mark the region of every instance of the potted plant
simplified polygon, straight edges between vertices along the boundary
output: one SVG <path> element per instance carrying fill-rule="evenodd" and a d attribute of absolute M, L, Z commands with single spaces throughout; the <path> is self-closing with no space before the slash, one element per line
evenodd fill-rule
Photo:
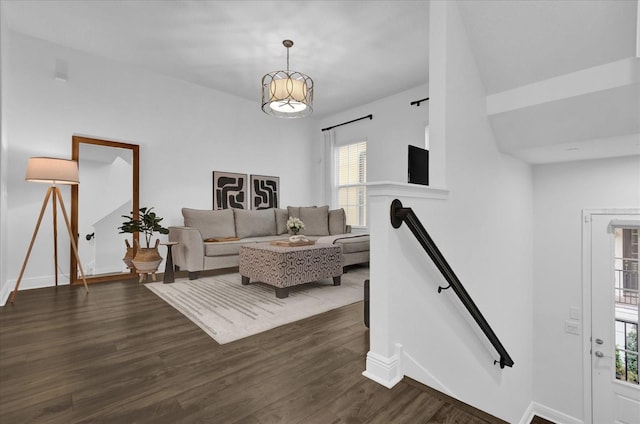
<path fill-rule="evenodd" d="M 131 260 L 131 264 L 140 275 L 141 281 L 145 274 L 152 274 L 153 281 L 155 278 L 155 273 L 162 260 L 158 250 L 159 239 L 156 239 L 155 245 L 151 248 L 151 240 L 154 232 L 167 235 L 170 231 L 159 223 L 164 219 L 154 213 L 152 208 L 143 207 L 139 209 L 139 219 L 134 219 L 132 211 L 130 216 L 122 215 L 122 217 L 126 219 L 119 228 L 120 234 L 127 233 L 140 233 L 144 235 L 146 247 L 142 247 L 135 241 L 136 254 Z M 128 267 L 131 267 L 127 261 L 131 248 L 127 240 L 125 240 L 128 253 L 124 260 Z"/>

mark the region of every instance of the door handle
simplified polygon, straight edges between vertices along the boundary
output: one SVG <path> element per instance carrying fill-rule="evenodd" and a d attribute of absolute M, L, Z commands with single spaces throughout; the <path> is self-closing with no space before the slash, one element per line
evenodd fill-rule
<path fill-rule="evenodd" d="M 596 340 L 595 338 L 595 343 L 601 345 L 603 344 L 603 340 L 599 338 L 597 338 Z"/>
<path fill-rule="evenodd" d="M 603 353 L 600 351 L 596 351 L 595 354 L 596 357 L 600 358 L 604 357 Z"/>

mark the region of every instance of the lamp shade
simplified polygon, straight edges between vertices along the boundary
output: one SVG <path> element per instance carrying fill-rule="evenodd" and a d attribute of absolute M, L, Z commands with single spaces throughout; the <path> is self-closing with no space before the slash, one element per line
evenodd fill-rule
<path fill-rule="evenodd" d="M 287 70 L 276 71 L 266 74 L 262 80 L 262 110 L 269 115 L 286 118 L 293 118 L 304 117 L 310 115 L 313 109 L 313 97 L 314 87 L 313 80 L 308 76 L 300 72 L 289 70 L 289 48 L 293 46 L 293 41 L 289 40 L 283 40 L 283 44 L 287 50 Z"/>
<path fill-rule="evenodd" d="M 298 80 L 289 78 L 276 79 L 272 80 L 269 85 L 270 97 L 269 99 L 271 108 L 284 113 L 293 113 L 303 111 L 307 107 L 306 103 L 307 93 L 308 92 L 306 83 L 302 80 Z"/>
<path fill-rule="evenodd" d="M 268 114 L 280 117 L 294 118 L 307 116 L 311 114 L 313 101 L 313 82 L 311 78 L 299 72 L 282 71 L 278 71 L 264 75 L 262 84 L 263 88 L 262 105 L 262 110 Z"/>
<path fill-rule="evenodd" d="M 53 184 L 62 184 L 75 185 L 79 183 L 78 172 L 78 165 L 77 161 L 56 158 L 42 157 L 31 157 L 28 162 L 25 180 L 32 182 L 37 182 Z"/>

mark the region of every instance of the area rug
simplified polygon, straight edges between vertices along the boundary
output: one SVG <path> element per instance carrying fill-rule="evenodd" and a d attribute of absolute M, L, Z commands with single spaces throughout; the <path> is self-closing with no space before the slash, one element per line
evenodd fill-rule
<path fill-rule="evenodd" d="M 276 298 L 274 287 L 260 283 L 254 283 L 245 286 L 241 285 L 241 277 L 239 273 L 226 274 L 201 278 L 196 280 L 178 279 L 173 283 L 165 284 L 160 282 L 144 284 L 145 286 L 192 321 L 220 344 L 224 344 L 320 313 L 363 300 L 364 294 L 363 290 L 364 280 L 369 279 L 369 267 L 359 267 L 350 270 L 341 277 L 341 286 L 333 286 L 332 278 L 292 287 L 289 296 L 283 299 Z"/>

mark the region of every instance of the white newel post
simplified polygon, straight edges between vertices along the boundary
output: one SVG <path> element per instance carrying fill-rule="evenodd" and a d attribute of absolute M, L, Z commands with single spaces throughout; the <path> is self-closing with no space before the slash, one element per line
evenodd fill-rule
<path fill-rule="evenodd" d="M 395 257 L 400 254 L 398 232 L 391 226 L 390 215 L 390 207 L 393 199 L 399 199 L 404 203 L 407 198 L 437 198 L 442 199 L 448 197 L 448 191 L 411 184 L 390 182 L 374 182 L 367 185 L 370 236 L 370 350 L 367 355 L 365 376 L 389 388 L 398 383 L 404 376 L 402 364 L 402 341 L 397 339 L 398 331 L 394 331 L 393 298 L 398 295 L 394 291 L 395 281 L 402 273 L 398 271 Z"/>
<path fill-rule="evenodd" d="M 393 278 L 389 257 L 389 240 L 392 236 L 393 229 L 389 223 L 389 207 L 393 199 L 386 195 L 382 195 L 375 190 L 368 186 L 368 194 L 369 222 L 371 238 L 370 250 L 370 350 L 367 355 L 366 370 L 363 375 L 389 388 L 393 386 L 402 379 L 403 375 L 400 369 L 400 357 L 394 349 L 390 326 L 391 322 L 391 306 L 390 301 L 392 297 Z"/>

